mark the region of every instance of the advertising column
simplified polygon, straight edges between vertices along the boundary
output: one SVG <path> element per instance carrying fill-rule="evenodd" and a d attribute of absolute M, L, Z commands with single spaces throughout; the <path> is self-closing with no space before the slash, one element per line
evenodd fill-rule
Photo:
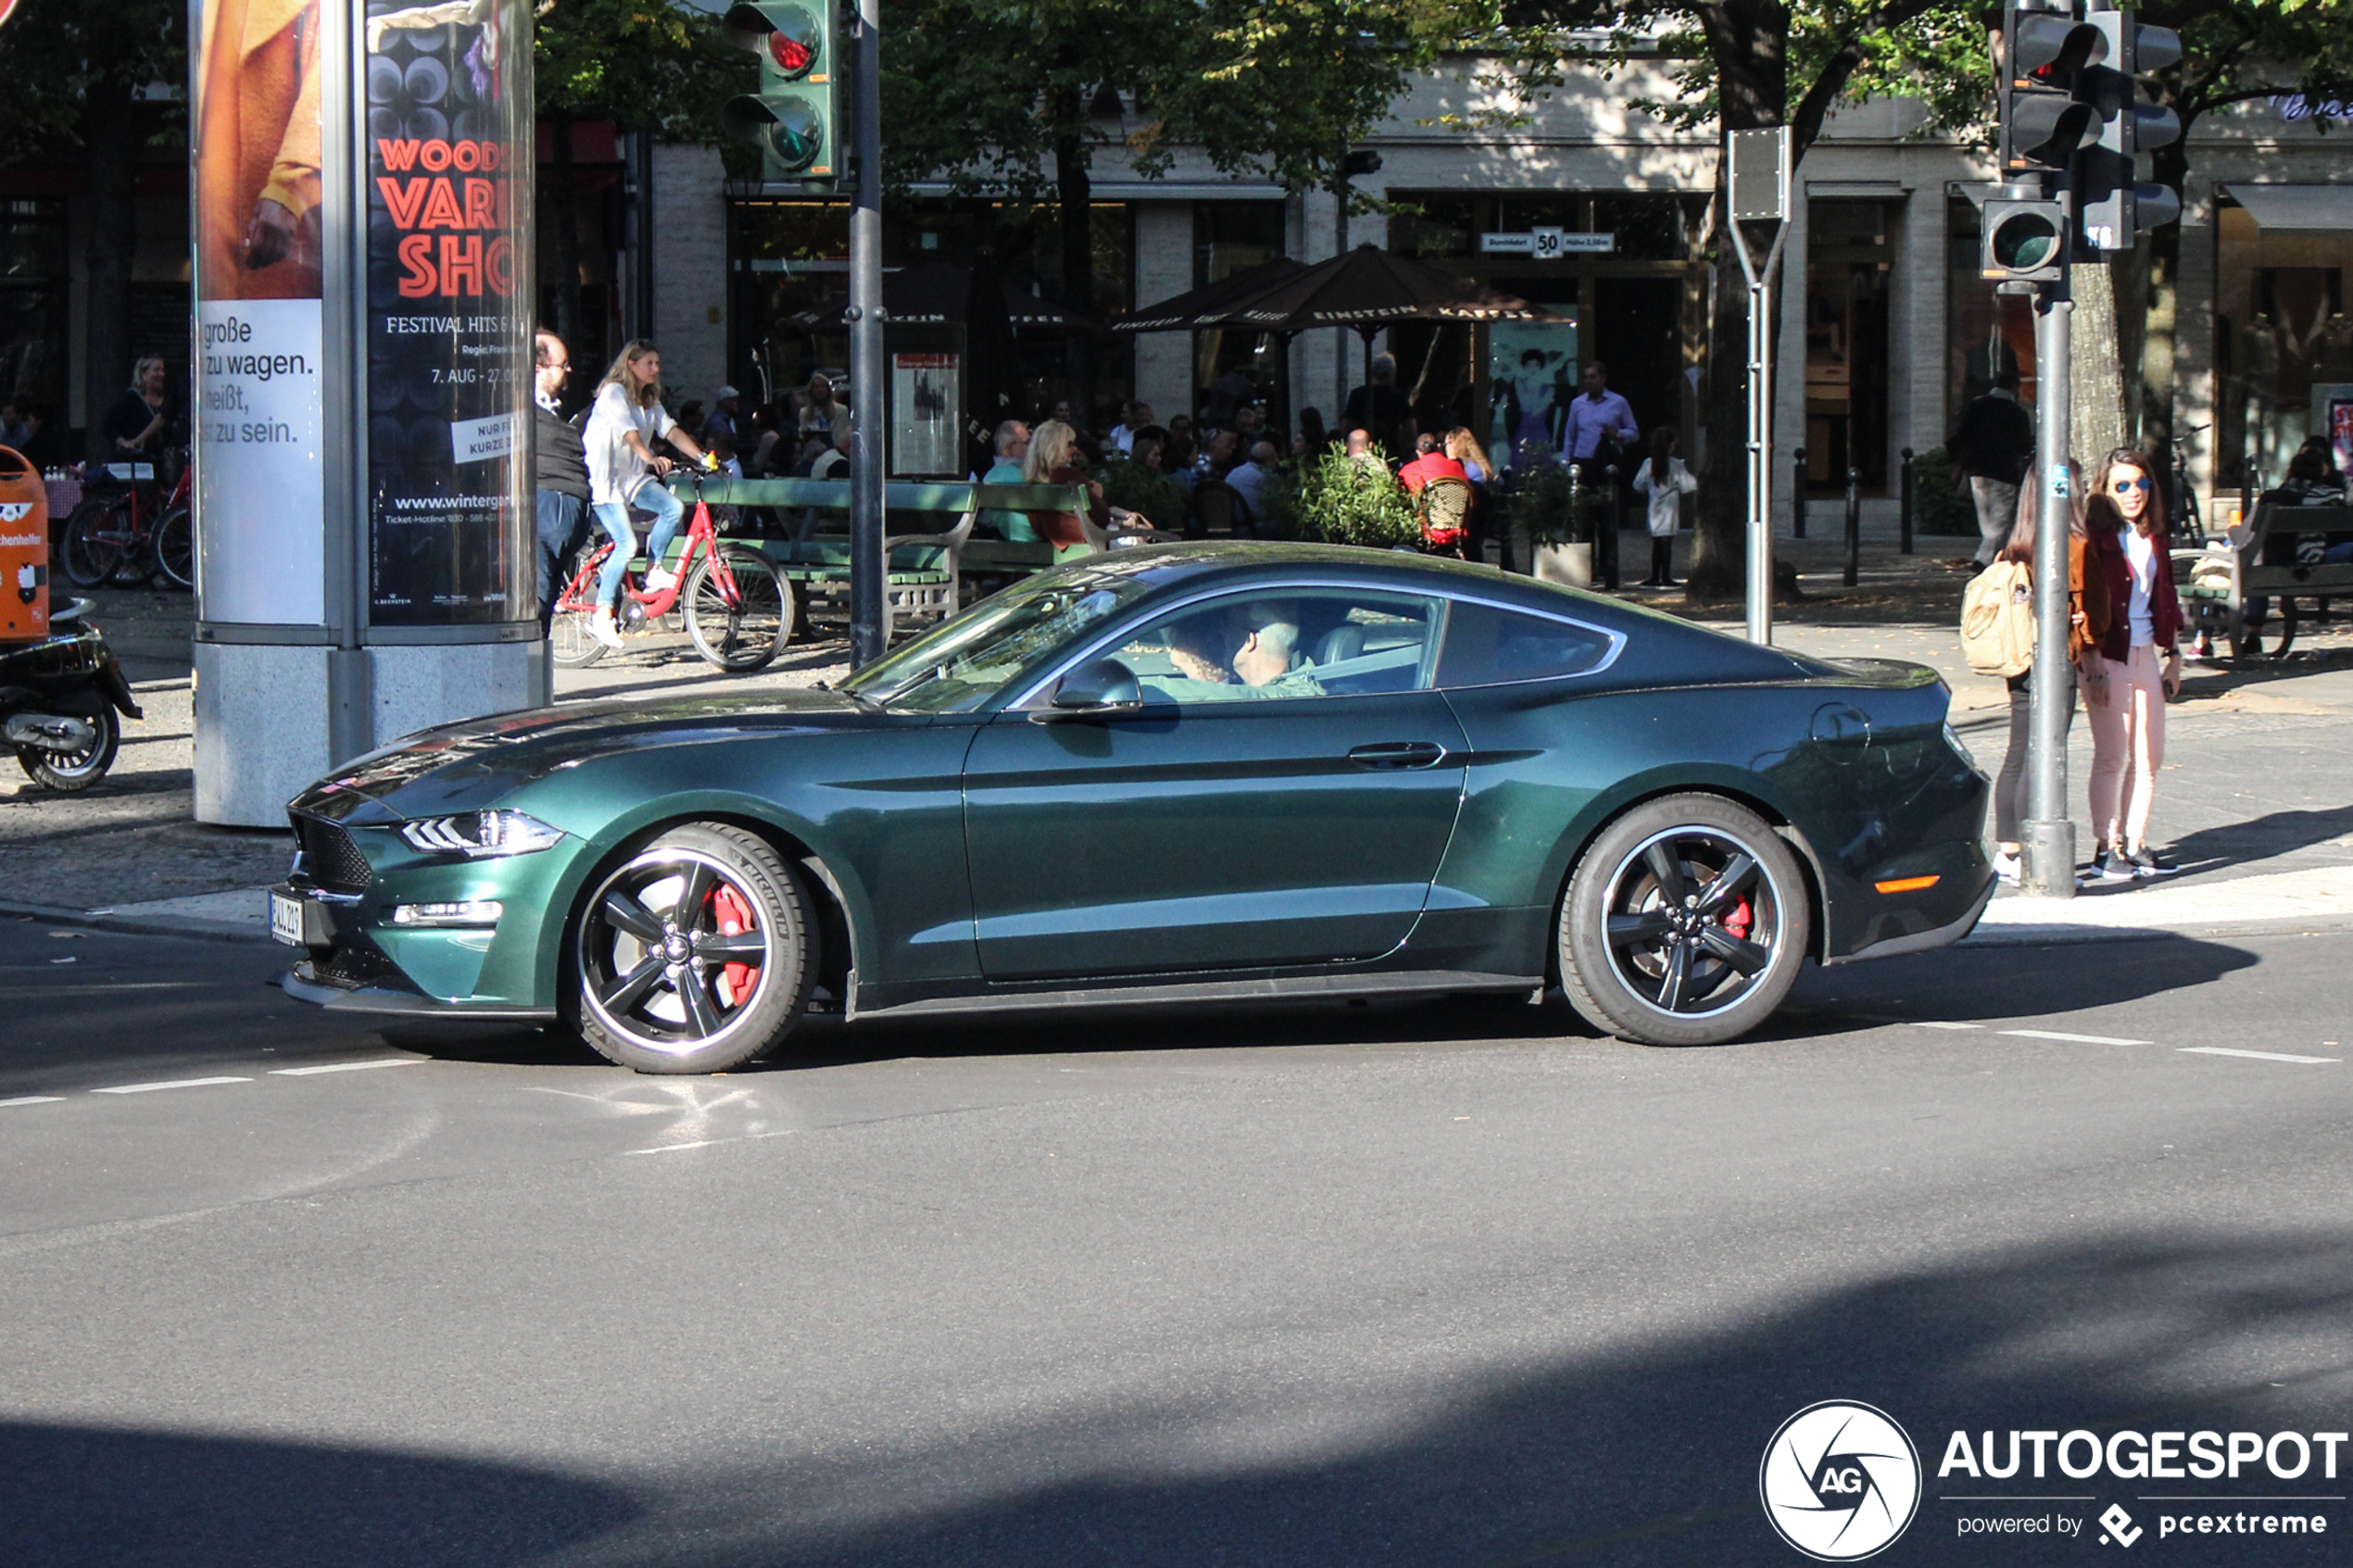
<path fill-rule="evenodd" d="M 320 0 L 200 0 L 194 12 L 195 404 L 193 433 L 198 606 L 196 650 L 196 815 L 203 821 L 251 823 L 278 820 L 282 800 L 331 760 L 321 696 L 327 690 L 333 644 L 324 507 L 322 236 L 325 215 L 322 103 L 333 94 Z"/>
<path fill-rule="evenodd" d="M 529 211 L 532 144 L 529 12 L 506 0 L 461 0 L 422 7 L 370 6 L 366 28 L 366 434 L 370 558 L 369 619 L 374 629 L 536 624 L 529 467 L 532 325 L 516 214 Z"/>

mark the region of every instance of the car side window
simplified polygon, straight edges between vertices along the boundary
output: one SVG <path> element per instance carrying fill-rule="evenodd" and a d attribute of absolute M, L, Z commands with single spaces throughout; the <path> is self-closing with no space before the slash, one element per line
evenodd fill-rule
<path fill-rule="evenodd" d="M 1166 621 L 1148 625 L 1112 654 L 1136 672 L 1144 701 L 1185 706 L 1424 690 L 1429 684 L 1435 607 L 1429 599 L 1371 591 L 1271 588 L 1223 596 L 1187 608 Z"/>
<path fill-rule="evenodd" d="M 1617 641 L 1607 632 L 1565 620 L 1475 602 L 1457 602 L 1451 608 L 1438 678 L 1440 686 L 1454 688 L 1571 676 L 1591 672 L 1608 661 Z"/>

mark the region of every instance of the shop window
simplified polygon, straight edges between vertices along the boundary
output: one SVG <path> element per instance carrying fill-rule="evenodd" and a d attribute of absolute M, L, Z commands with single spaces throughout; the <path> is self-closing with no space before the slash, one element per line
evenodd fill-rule
<path fill-rule="evenodd" d="M 1278 344 L 1268 334 L 1244 331 L 1214 330 L 1194 333 L 1193 409 L 1249 402 L 1271 407 L 1282 401 L 1279 390 L 1285 369 Z M 1194 206 L 1194 286 L 1220 281 L 1286 254 L 1285 206 L 1278 202 L 1204 202 Z M 1243 391 L 1236 377 L 1247 379 L 1249 390 Z M 1227 383 L 1213 395 L 1222 379 Z M 1164 419 L 1172 410 L 1157 410 Z"/>
<path fill-rule="evenodd" d="M 65 206 L 62 200 L 17 198 L 0 202 L 0 390 L 9 396 L 29 396 L 47 406 L 50 419 L 62 431 L 67 422 L 69 313 Z M 185 342 L 184 297 L 178 342 Z"/>
<path fill-rule="evenodd" d="M 2245 208 L 2233 205 L 2218 212 L 2218 280 L 2216 320 L 2216 482 L 2222 486 L 2278 484 L 2296 452 L 2311 437 L 2326 439 L 2340 468 L 2353 462 L 2353 323 L 2344 312 L 2347 271 L 2353 271 L 2353 233 L 2266 234 Z"/>
<path fill-rule="evenodd" d="M 1851 468 L 1864 489 L 1882 490 L 1888 478 L 1889 328 L 1890 204 L 1873 201 L 1814 200 L 1809 207 L 1809 251 L 1806 271 L 1806 439 L 1809 489 L 1842 491 Z"/>

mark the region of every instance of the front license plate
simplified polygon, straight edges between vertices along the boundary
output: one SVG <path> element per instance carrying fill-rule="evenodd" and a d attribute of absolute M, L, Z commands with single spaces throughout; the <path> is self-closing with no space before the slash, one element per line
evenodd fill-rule
<path fill-rule="evenodd" d="M 279 942 L 296 947 L 305 947 L 303 908 L 300 899 L 273 891 L 269 895 L 271 936 Z"/>

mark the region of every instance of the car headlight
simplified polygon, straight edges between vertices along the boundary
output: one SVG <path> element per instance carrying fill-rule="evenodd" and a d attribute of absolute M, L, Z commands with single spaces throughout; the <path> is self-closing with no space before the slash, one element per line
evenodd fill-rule
<path fill-rule="evenodd" d="M 1945 743 L 1959 758 L 1972 769 L 1982 771 L 1971 750 L 1948 721 L 1944 726 L 1943 733 Z"/>
<path fill-rule="evenodd" d="M 485 858 L 530 853 L 548 848 L 560 840 L 563 833 L 517 809 L 496 809 L 409 821 L 400 825 L 399 834 L 409 846 L 426 853 L 461 855 L 470 858 Z"/>

